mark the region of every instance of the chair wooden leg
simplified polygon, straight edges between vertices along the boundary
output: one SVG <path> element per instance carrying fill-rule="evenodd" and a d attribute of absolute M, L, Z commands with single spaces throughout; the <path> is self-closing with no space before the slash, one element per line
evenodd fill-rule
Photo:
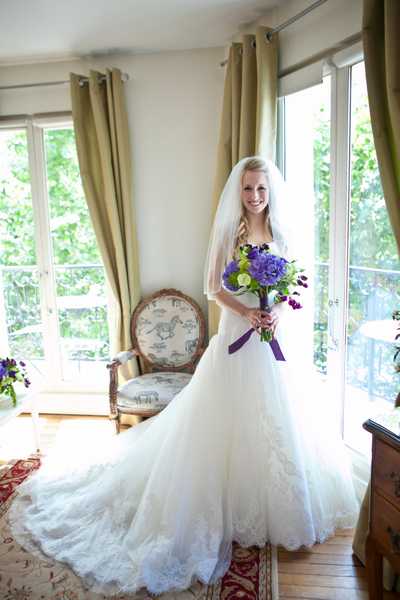
<path fill-rule="evenodd" d="M 116 433 L 119 434 L 120 432 L 120 420 L 119 413 L 117 413 L 115 421 L 116 429 Z"/>

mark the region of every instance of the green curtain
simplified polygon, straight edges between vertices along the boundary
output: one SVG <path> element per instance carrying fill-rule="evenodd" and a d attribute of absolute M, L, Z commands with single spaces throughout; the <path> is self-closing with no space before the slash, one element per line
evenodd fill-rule
<path fill-rule="evenodd" d="M 221 192 L 234 165 L 243 157 L 260 154 L 271 160 L 275 160 L 277 105 L 277 35 L 273 35 L 271 41 L 267 41 L 266 34 L 271 29 L 259 26 L 254 35 L 250 34 L 244 35 L 241 43 L 233 43 L 230 49 L 226 70 L 216 169 L 213 196 L 213 216 L 215 213 Z M 217 330 L 219 319 L 219 307 L 213 300 L 209 305 L 208 317 L 210 338 Z"/>
<path fill-rule="evenodd" d="M 364 0 L 363 41 L 367 85 L 372 127 L 385 200 L 390 220 L 400 253 L 400 35 L 400 2 L 396 0 Z"/>
<path fill-rule="evenodd" d="M 400 27 L 400 0 L 364 0 L 363 25 L 362 31 L 368 96 L 372 127 L 378 163 L 387 210 L 400 254 L 400 41 L 399 37 Z M 369 522 L 370 482 L 362 503 L 353 541 L 353 551 L 365 565 L 365 544 L 368 533 Z M 384 559 L 384 587 L 389 591 L 393 585 L 395 575 L 388 561 Z M 400 405 L 400 394 L 395 402 L 396 407 Z"/>
<path fill-rule="evenodd" d="M 72 110 L 80 170 L 84 190 L 96 237 L 116 304 L 116 331 L 114 352 L 131 348 L 130 323 L 131 315 L 140 298 L 138 249 L 132 187 L 131 153 L 130 149 L 128 121 L 121 72 L 117 69 L 111 69 L 104 74 L 91 70 L 88 83 L 81 85 L 81 75 L 70 74 Z M 134 374 L 134 366 L 132 365 L 129 375 Z"/>

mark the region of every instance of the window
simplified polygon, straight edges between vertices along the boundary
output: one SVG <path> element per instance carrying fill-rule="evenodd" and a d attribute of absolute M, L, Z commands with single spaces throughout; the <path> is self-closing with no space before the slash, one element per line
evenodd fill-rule
<path fill-rule="evenodd" d="M 16 128 L 0 129 L 0 233 L 1 237 L 0 258 L 0 329 L 3 333 L 1 352 L 26 360 L 32 380 L 37 380 L 48 390 L 95 390 L 106 383 L 105 361 L 109 359 L 109 340 L 105 275 L 82 189 L 76 152 L 74 134 L 71 122 L 51 122 L 36 124 L 28 123 Z"/>
<path fill-rule="evenodd" d="M 331 115 L 330 106 L 331 78 L 327 75 L 320 84 L 292 94 L 285 98 L 285 130 L 286 134 L 285 145 L 285 180 L 290 184 L 296 199 L 293 203 L 296 212 L 297 234 L 299 251 L 303 254 L 300 258 L 306 266 L 311 285 L 307 295 L 313 295 L 312 313 L 308 318 L 313 321 L 312 346 L 309 350 L 313 355 L 313 360 L 317 370 L 325 376 L 327 369 L 328 322 L 329 233 L 330 213 L 330 125 Z M 305 304 L 311 304 L 305 297 Z"/>
<path fill-rule="evenodd" d="M 392 407 L 399 388 L 398 377 L 393 368 L 393 340 L 394 324 L 391 318 L 393 311 L 399 308 L 400 272 L 397 250 L 386 208 L 381 185 L 370 122 L 364 64 L 360 63 L 351 68 L 351 166 L 349 220 L 348 311 L 346 334 L 347 347 L 344 433 L 346 440 L 364 452 L 370 446 L 370 434 L 362 430 L 362 424 L 374 412 L 382 412 Z"/>
<path fill-rule="evenodd" d="M 313 321 L 310 352 L 313 356 L 315 368 L 324 379 L 332 383 L 342 418 L 342 433 L 348 445 L 368 455 L 370 449 L 370 435 L 362 429 L 362 423 L 376 412 L 381 412 L 393 407 L 398 385 L 393 365 L 394 324 L 391 318 L 392 312 L 399 307 L 400 274 L 396 245 L 389 222 L 379 176 L 369 114 L 364 64 L 360 62 L 351 67 L 331 68 L 320 84 L 284 96 L 284 154 L 285 178 L 296 192 L 297 205 L 296 222 L 300 224 L 302 246 L 306 248 L 304 259 L 312 272 Z"/>

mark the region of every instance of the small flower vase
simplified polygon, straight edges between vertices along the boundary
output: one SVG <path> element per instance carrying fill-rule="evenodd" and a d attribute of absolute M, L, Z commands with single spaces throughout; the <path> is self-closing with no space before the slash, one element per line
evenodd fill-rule
<path fill-rule="evenodd" d="M 0 407 L 15 407 L 17 403 L 17 399 L 16 394 L 14 388 L 10 383 L 1 393 L 0 391 Z"/>
<path fill-rule="evenodd" d="M 2 393 L 0 395 L 0 410 L 3 409 L 8 409 L 13 407 L 13 402 L 12 398 L 9 395 Z"/>

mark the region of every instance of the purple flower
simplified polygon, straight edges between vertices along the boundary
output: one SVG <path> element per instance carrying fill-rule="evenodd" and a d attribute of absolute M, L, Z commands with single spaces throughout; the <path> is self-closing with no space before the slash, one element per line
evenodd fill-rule
<path fill-rule="evenodd" d="M 249 272 L 252 277 L 257 280 L 260 285 L 265 286 L 269 286 L 273 285 L 285 275 L 287 261 L 280 257 L 267 253 L 261 252 L 256 258 L 252 260 L 249 268 Z"/>
<path fill-rule="evenodd" d="M 0 364 L 0 379 L 2 379 L 5 375 L 7 371 L 7 369 L 2 365 L 4 364 Z"/>
<path fill-rule="evenodd" d="M 25 367 L 26 365 L 23 361 L 19 361 L 20 366 Z"/>
<path fill-rule="evenodd" d="M 239 267 L 237 262 L 236 260 L 229 262 L 225 269 L 223 276 L 223 280 L 225 288 L 231 291 L 236 291 L 238 290 L 238 286 L 230 280 L 230 276 L 234 273 L 239 271 Z"/>
<path fill-rule="evenodd" d="M 254 248 L 253 246 L 247 254 L 247 257 L 252 260 L 259 256 L 259 249 L 255 246 Z"/>
<path fill-rule="evenodd" d="M 12 370 L 10 370 L 9 373 L 9 377 L 14 378 L 15 378 L 16 374 L 16 372 Z"/>
<path fill-rule="evenodd" d="M 288 303 L 294 310 L 297 309 L 302 308 L 302 305 L 292 298 L 290 298 L 288 302 Z"/>

